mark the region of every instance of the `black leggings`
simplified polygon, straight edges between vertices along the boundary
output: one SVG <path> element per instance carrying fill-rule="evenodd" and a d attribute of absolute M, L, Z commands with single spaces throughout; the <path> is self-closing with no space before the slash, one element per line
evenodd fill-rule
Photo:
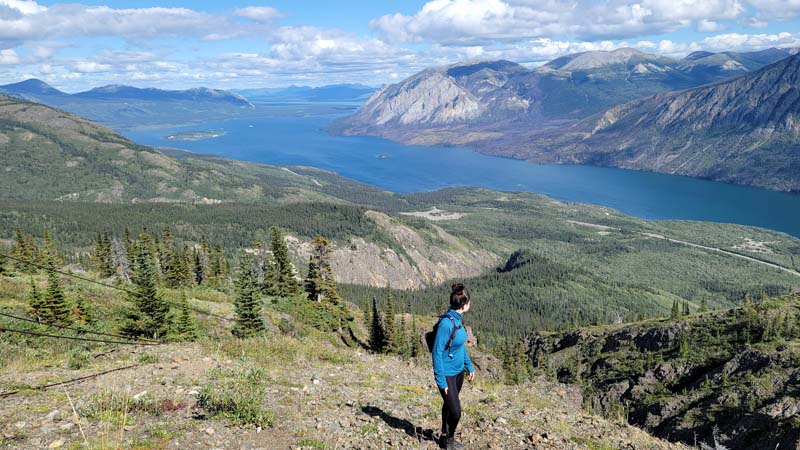
<path fill-rule="evenodd" d="M 447 395 L 443 389 L 438 389 L 443 399 L 442 414 L 442 433 L 450 437 L 454 437 L 456 429 L 461 417 L 461 406 L 459 398 L 459 394 L 463 385 L 464 377 L 463 372 L 455 376 L 447 376 L 446 379 L 448 390 Z"/>

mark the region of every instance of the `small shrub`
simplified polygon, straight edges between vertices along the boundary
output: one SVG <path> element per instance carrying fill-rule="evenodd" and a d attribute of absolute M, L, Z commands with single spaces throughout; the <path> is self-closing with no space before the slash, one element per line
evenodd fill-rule
<path fill-rule="evenodd" d="M 82 349 L 78 350 L 73 350 L 69 355 L 68 368 L 72 370 L 77 370 L 85 368 L 89 366 L 89 353 L 85 350 Z"/>
<path fill-rule="evenodd" d="M 267 378 L 263 370 L 252 368 L 244 373 L 231 370 L 217 370 L 210 373 L 211 383 L 203 387 L 198 397 L 198 404 L 211 415 L 227 418 L 240 425 L 251 425 L 265 427 L 270 426 L 274 419 L 273 414 L 263 408 L 264 399 L 266 392 Z"/>
<path fill-rule="evenodd" d="M 149 364 L 158 363 L 160 359 L 158 354 L 144 353 L 139 356 L 138 361 L 141 364 Z"/>

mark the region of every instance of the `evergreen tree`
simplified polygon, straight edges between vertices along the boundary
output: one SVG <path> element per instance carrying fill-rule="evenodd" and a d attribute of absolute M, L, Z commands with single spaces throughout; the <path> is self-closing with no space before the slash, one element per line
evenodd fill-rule
<path fill-rule="evenodd" d="M 168 286 L 175 288 L 190 286 L 193 280 L 193 273 L 190 267 L 187 253 L 184 247 L 178 249 L 174 249 L 170 251 L 168 258 L 165 275 L 165 280 Z"/>
<path fill-rule="evenodd" d="M 5 275 L 7 272 L 7 258 L 4 254 L 0 254 L 0 276 Z M 6 249 L 0 248 L 0 252 L 4 252 L 5 250 Z"/>
<path fill-rule="evenodd" d="M 110 236 L 108 233 L 98 233 L 96 238 L 92 256 L 97 269 L 103 277 L 109 277 L 115 275 L 115 269 L 113 257 L 112 244 Z"/>
<path fill-rule="evenodd" d="M 193 252 L 193 261 L 194 281 L 196 285 L 201 285 L 205 279 L 205 272 L 203 264 L 203 259 L 201 254 L 199 250 L 195 249 Z"/>
<path fill-rule="evenodd" d="M 330 248 L 329 241 L 323 237 L 319 236 L 312 241 L 313 248 L 309 261 L 308 275 L 305 282 L 306 291 L 310 300 L 315 301 L 320 301 L 324 300 L 334 304 L 339 304 L 341 299 L 337 291 L 336 284 L 333 275 L 330 260 Z"/>
<path fill-rule="evenodd" d="M 80 296 L 75 298 L 72 310 L 72 322 L 84 325 L 89 325 L 94 323 L 95 319 L 94 315 L 86 301 L 84 297 Z"/>
<path fill-rule="evenodd" d="M 397 334 L 395 326 L 395 313 L 393 296 L 390 290 L 387 287 L 387 304 L 383 322 L 384 340 L 383 348 L 385 352 L 391 352 L 396 351 L 397 345 Z"/>
<path fill-rule="evenodd" d="M 277 226 L 271 226 L 271 248 L 275 270 L 273 274 L 276 278 L 273 281 L 275 285 L 275 289 L 280 296 L 289 297 L 299 295 L 301 291 L 301 287 L 295 276 L 294 268 L 289 256 L 287 247 L 283 236 Z"/>
<path fill-rule="evenodd" d="M 421 344 L 420 339 L 421 339 L 419 331 L 417 327 L 416 319 L 416 315 L 412 314 L 411 337 L 411 352 L 410 356 L 413 358 L 419 357 L 421 353 Z"/>
<path fill-rule="evenodd" d="M 28 296 L 28 302 L 31 314 L 36 320 L 40 322 L 44 321 L 45 317 L 43 299 L 43 295 L 39 289 L 37 284 L 31 276 L 31 289 Z"/>
<path fill-rule="evenodd" d="M 71 307 L 64 294 L 60 278 L 55 271 L 49 270 L 47 274 L 47 287 L 42 302 L 42 314 L 44 323 L 59 325 L 69 325 L 71 322 Z"/>
<path fill-rule="evenodd" d="M 188 300 L 185 291 L 181 291 L 181 295 L 180 308 L 176 323 L 176 331 L 181 338 L 182 339 L 188 341 L 193 341 L 197 339 L 198 335 L 197 327 L 188 304 Z"/>
<path fill-rule="evenodd" d="M 675 320 L 676 319 L 680 316 L 680 308 L 679 303 L 677 299 L 676 298 L 673 302 L 671 313 L 671 319 Z"/>
<path fill-rule="evenodd" d="M 260 293 L 254 271 L 252 257 L 246 255 L 241 258 L 238 278 L 236 284 L 237 296 L 235 300 L 235 309 L 237 316 L 236 323 L 232 331 L 235 336 L 241 338 L 245 338 L 254 336 L 264 331 L 265 327 L 261 314 Z"/>
<path fill-rule="evenodd" d="M 683 316 L 687 316 L 690 315 L 690 310 L 689 303 L 688 301 L 684 301 L 683 304 L 683 308 L 682 312 Z"/>
<path fill-rule="evenodd" d="M 52 236 L 48 230 L 45 230 L 43 240 L 43 248 L 38 262 L 49 269 L 54 269 L 59 266 L 63 265 L 63 261 L 59 255 L 56 245 Z"/>
<path fill-rule="evenodd" d="M 372 307 L 371 311 L 369 327 L 369 346 L 372 351 L 376 353 L 382 353 L 384 350 L 385 336 L 382 321 L 377 306 L 377 300 L 373 297 Z"/>
<path fill-rule="evenodd" d="M 153 244 L 152 238 L 147 234 L 143 232 L 137 245 L 137 250 L 132 279 L 133 289 L 128 298 L 135 307 L 127 312 L 127 321 L 122 331 L 133 336 L 147 336 L 154 339 L 159 339 L 167 335 L 170 328 L 169 318 L 168 314 L 170 309 L 169 304 L 164 301 L 158 290 L 158 283 L 156 261 L 152 252 Z"/>
<path fill-rule="evenodd" d="M 37 270 L 31 263 L 36 261 L 38 250 L 32 237 L 22 232 L 21 228 L 17 227 L 15 230 L 15 244 L 12 250 L 11 255 L 15 258 L 14 265 L 17 270 L 27 273 L 33 273 Z"/>
<path fill-rule="evenodd" d="M 700 313 L 704 313 L 708 312 L 708 306 L 707 301 L 705 297 L 704 296 L 701 300 L 701 303 L 699 311 Z"/>
<path fill-rule="evenodd" d="M 399 325 L 397 329 L 396 346 L 394 352 L 400 356 L 404 359 L 408 359 L 410 356 L 410 348 L 408 338 L 408 333 L 406 327 L 405 313 L 401 313 L 400 316 Z"/>

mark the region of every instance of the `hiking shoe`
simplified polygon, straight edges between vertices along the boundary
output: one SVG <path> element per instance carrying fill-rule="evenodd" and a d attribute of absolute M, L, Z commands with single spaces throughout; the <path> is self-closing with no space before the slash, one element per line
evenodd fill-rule
<path fill-rule="evenodd" d="M 446 449 L 449 450 L 463 450 L 465 449 L 464 445 L 463 445 L 455 440 L 455 438 L 447 438 L 447 445 Z"/>

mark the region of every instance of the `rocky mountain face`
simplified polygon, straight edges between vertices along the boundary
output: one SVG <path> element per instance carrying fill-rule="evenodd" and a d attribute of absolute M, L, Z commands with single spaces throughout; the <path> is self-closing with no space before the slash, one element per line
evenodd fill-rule
<path fill-rule="evenodd" d="M 518 140 L 526 132 L 562 125 L 566 122 L 582 118 L 627 101 L 662 92 L 688 88 L 734 76 L 758 68 L 789 55 L 789 51 L 779 50 L 757 55 L 732 53 L 693 55 L 684 61 L 650 54 L 628 48 L 611 51 L 595 51 L 564 56 L 535 69 L 530 69 L 508 61 L 490 61 L 461 64 L 425 70 L 399 83 L 385 86 L 375 93 L 359 111 L 334 126 L 334 131 L 350 135 L 365 134 L 378 135 L 404 142 L 419 144 L 459 144 L 474 143 L 479 149 L 484 145 L 479 141 L 502 142 Z"/>
<path fill-rule="evenodd" d="M 542 162 L 585 163 L 679 174 L 790 191 L 800 191 L 800 55 L 795 55 L 747 75 L 719 83 L 687 90 L 660 94 L 620 105 L 573 125 L 544 133 L 530 135 L 528 140 L 514 149 L 515 156 Z M 495 145 L 494 152 L 502 155 L 505 150 Z"/>
<path fill-rule="evenodd" d="M 800 443 L 800 423 L 797 419 L 800 408 L 800 325 L 797 314 L 800 303 L 800 295 L 776 299 L 768 299 L 731 310 L 688 315 L 678 320 L 658 320 L 617 327 L 593 328 L 557 334 L 535 333 L 529 337 L 529 354 L 536 366 L 558 380 L 584 385 L 584 406 L 610 417 L 621 417 L 657 435 L 673 441 L 745 450 L 784 448 L 797 448 Z"/>

